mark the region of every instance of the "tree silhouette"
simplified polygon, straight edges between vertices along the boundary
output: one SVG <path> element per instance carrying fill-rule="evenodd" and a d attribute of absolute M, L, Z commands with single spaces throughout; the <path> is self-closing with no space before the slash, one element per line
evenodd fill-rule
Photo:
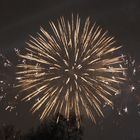
<path fill-rule="evenodd" d="M 81 126 L 79 129 L 77 126 L 76 118 L 74 114 L 72 114 L 69 121 L 66 120 L 61 114 L 57 114 L 57 115 L 52 118 L 48 121 L 45 121 L 47 122 L 41 124 L 35 131 L 33 130 L 24 137 L 24 139 L 33 140 L 81 140 L 82 138 L 82 130 Z M 57 122 L 58 115 L 59 115 L 59 121 Z"/>
<path fill-rule="evenodd" d="M 3 125 L 0 129 L 0 140 L 20 140 L 21 136 L 21 131 L 14 129 L 16 128 L 12 125 Z"/>

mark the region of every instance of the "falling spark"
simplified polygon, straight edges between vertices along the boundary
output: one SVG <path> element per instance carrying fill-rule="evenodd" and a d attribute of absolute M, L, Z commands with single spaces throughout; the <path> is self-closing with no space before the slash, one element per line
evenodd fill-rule
<path fill-rule="evenodd" d="M 8 106 L 4 109 L 7 110 L 11 111 L 10 112 L 17 107 L 13 106 Z"/>
<path fill-rule="evenodd" d="M 27 101 L 31 101 L 32 99 L 36 99 L 36 101 L 31 109 L 33 113 L 38 110 L 43 109 L 42 115 L 40 117 L 41 121 L 47 117 L 51 114 L 58 112 L 64 115 L 69 120 L 71 110 L 75 112 L 78 125 L 80 125 L 81 118 L 80 117 L 83 112 L 85 112 L 89 118 L 96 122 L 96 116 L 104 116 L 102 110 L 102 104 L 105 103 L 113 107 L 113 104 L 110 97 L 118 93 L 119 93 L 119 85 L 124 82 L 125 78 L 122 73 L 127 69 L 123 67 L 124 60 L 124 56 L 118 55 L 118 51 L 121 47 L 115 42 L 114 37 L 110 37 L 107 32 L 103 32 L 101 28 L 91 24 L 90 19 L 91 18 L 87 18 L 83 26 L 82 25 L 81 20 L 77 14 L 76 18 L 72 15 L 72 21 L 65 21 L 64 17 L 61 17 L 56 26 L 52 21 L 50 24 L 52 31 L 53 32 L 49 33 L 41 27 L 41 33 L 38 33 L 38 37 L 32 37 L 27 44 L 26 51 L 28 52 L 24 55 L 17 52 L 19 56 L 23 59 L 23 63 L 17 65 L 17 71 L 16 73 L 18 82 L 17 87 L 20 87 L 21 93 L 25 92 L 23 100 Z"/>
<path fill-rule="evenodd" d="M 128 108 L 126 107 L 123 109 L 126 114 L 128 112 Z"/>

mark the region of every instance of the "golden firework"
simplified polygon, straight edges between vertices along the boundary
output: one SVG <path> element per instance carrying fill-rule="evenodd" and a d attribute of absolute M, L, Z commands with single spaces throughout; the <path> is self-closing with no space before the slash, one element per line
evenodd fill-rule
<path fill-rule="evenodd" d="M 103 32 L 101 28 L 91 24 L 90 19 L 88 17 L 83 25 L 79 16 L 75 17 L 72 16 L 71 21 L 66 21 L 63 16 L 58 20 L 57 24 L 50 22 L 50 24 L 52 31 L 49 33 L 41 27 L 40 29 L 41 33 L 37 33 L 37 37 L 32 37 L 27 44 L 26 50 L 27 50 L 26 55 L 18 54 L 22 59 L 26 60 L 26 63 L 22 63 L 17 65 L 17 72 L 18 86 L 22 87 L 22 91 L 26 91 L 23 100 L 27 101 L 36 98 L 40 99 L 32 106 L 32 112 L 35 112 L 40 109 L 44 109 L 40 118 L 42 120 L 47 117 L 51 114 L 55 114 L 57 112 L 64 115 L 69 121 L 70 112 L 74 111 L 76 116 L 78 125 L 80 125 L 80 119 L 81 114 L 85 112 L 89 118 L 91 118 L 95 123 L 95 116 L 103 116 L 102 107 L 103 103 L 106 103 L 111 106 L 113 105 L 112 101 L 110 100 L 112 95 L 116 94 L 119 90 L 119 84 L 123 82 L 126 79 L 122 76 L 125 69 L 126 68 L 120 67 L 123 62 L 123 56 L 119 54 L 117 50 L 122 47 L 117 45 L 113 37 L 108 36 L 108 32 Z"/>

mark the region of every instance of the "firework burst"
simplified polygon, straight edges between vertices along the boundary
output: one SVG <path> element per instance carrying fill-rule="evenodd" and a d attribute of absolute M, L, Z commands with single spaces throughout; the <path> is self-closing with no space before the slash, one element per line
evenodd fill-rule
<path fill-rule="evenodd" d="M 65 21 L 64 17 L 61 17 L 58 21 L 57 25 L 52 22 L 49 23 L 53 32 L 49 33 L 41 27 L 41 33 L 37 33 L 37 37 L 32 37 L 27 44 L 26 48 L 27 52 L 25 55 L 19 54 L 20 57 L 24 59 L 26 63 L 17 65 L 17 72 L 18 86 L 22 88 L 22 94 L 25 90 L 23 100 L 28 101 L 32 99 L 38 98 L 38 100 L 32 107 L 32 112 L 36 112 L 38 110 L 43 109 L 40 119 L 42 120 L 50 115 L 50 114 L 58 112 L 64 115 L 69 120 L 70 113 L 71 111 L 75 112 L 78 124 L 80 124 L 80 117 L 83 111 L 95 122 L 96 116 L 103 116 L 102 108 L 102 104 L 106 103 L 111 106 L 113 105 L 111 100 L 111 96 L 115 94 L 118 90 L 119 84 L 123 82 L 125 79 L 123 76 L 123 71 L 126 69 L 120 66 L 123 61 L 123 57 L 119 55 L 117 50 L 122 47 L 117 45 L 113 37 L 108 36 L 107 32 L 103 32 L 101 28 L 96 26 L 95 23 L 92 27 L 89 17 L 82 26 L 81 20 L 78 15 L 76 18 L 72 16 L 71 21 Z"/>

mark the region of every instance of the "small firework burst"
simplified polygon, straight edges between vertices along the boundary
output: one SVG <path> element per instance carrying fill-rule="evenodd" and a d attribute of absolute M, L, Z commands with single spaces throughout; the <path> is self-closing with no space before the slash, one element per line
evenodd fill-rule
<path fill-rule="evenodd" d="M 129 55 L 127 55 L 125 62 L 126 63 L 124 63 L 127 68 L 127 70 L 125 74 L 125 75 L 127 79 L 127 84 L 129 88 L 126 89 L 129 89 L 131 94 L 132 93 L 137 89 L 135 88 L 139 88 L 139 73 L 140 69 L 139 71 L 139 66 L 135 59 Z"/>
<path fill-rule="evenodd" d="M 37 33 L 37 37 L 32 37 L 28 43 L 26 48 L 27 52 L 25 55 L 19 54 L 20 58 L 22 58 L 26 62 L 17 65 L 17 73 L 18 84 L 17 86 L 22 88 L 21 91 L 25 93 L 23 99 L 24 100 L 28 101 L 32 99 L 37 98 L 37 102 L 32 106 L 32 112 L 36 112 L 37 110 L 44 109 L 40 118 L 42 120 L 50 115 L 50 114 L 58 112 L 64 115 L 69 121 L 70 111 L 75 112 L 78 124 L 80 124 L 80 118 L 81 114 L 85 112 L 89 118 L 90 117 L 95 123 L 96 116 L 103 116 L 102 107 L 102 103 L 106 103 L 111 106 L 113 105 L 111 100 L 111 96 L 118 92 L 119 84 L 124 82 L 125 78 L 124 79 L 123 75 L 125 68 L 119 66 L 123 63 L 123 57 L 116 51 L 122 47 L 117 45 L 113 37 L 108 36 L 107 32 L 103 32 L 101 28 L 96 26 L 95 23 L 92 27 L 89 17 L 82 26 L 81 20 L 78 15 L 76 18 L 72 16 L 71 21 L 65 21 L 64 17 L 61 17 L 58 21 L 57 25 L 52 22 L 49 23 L 53 32 L 49 33 L 41 27 L 41 33 Z"/>
<path fill-rule="evenodd" d="M 7 74 L 9 72 L 6 72 L 10 69 L 8 69 L 11 65 L 10 61 L 3 55 L 0 53 L 0 101 L 5 98 L 7 93 L 7 89 L 11 86 L 10 81 L 7 80 L 9 80 Z"/>
<path fill-rule="evenodd" d="M 8 111 L 12 111 L 15 107 L 13 107 L 15 104 L 13 100 L 14 99 L 9 100 L 11 95 L 13 95 L 8 93 L 12 92 L 13 86 L 14 85 L 13 78 L 14 80 L 13 76 L 14 78 L 13 73 L 13 68 L 14 66 L 12 62 L 10 61 L 9 60 L 6 56 L 1 53 L 0 54 L 0 107 Z"/>
<path fill-rule="evenodd" d="M 140 71 L 138 62 L 134 59 L 135 58 L 129 55 L 131 54 L 127 54 L 124 60 L 125 60 L 124 65 L 127 69 L 123 74 L 126 78 L 127 79 L 125 83 L 125 84 L 122 85 L 120 92 L 122 94 L 119 94 L 115 97 L 113 103 L 114 101 L 114 109 L 116 109 L 117 110 L 119 115 L 124 115 L 125 113 L 125 115 L 130 112 L 131 112 L 132 108 L 130 104 L 135 103 L 135 104 L 139 104 L 140 102 L 140 96 L 138 90 L 139 92 L 140 87 L 139 80 L 140 82 L 139 77 L 139 73 Z M 139 105 L 138 106 L 139 108 Z"/>

